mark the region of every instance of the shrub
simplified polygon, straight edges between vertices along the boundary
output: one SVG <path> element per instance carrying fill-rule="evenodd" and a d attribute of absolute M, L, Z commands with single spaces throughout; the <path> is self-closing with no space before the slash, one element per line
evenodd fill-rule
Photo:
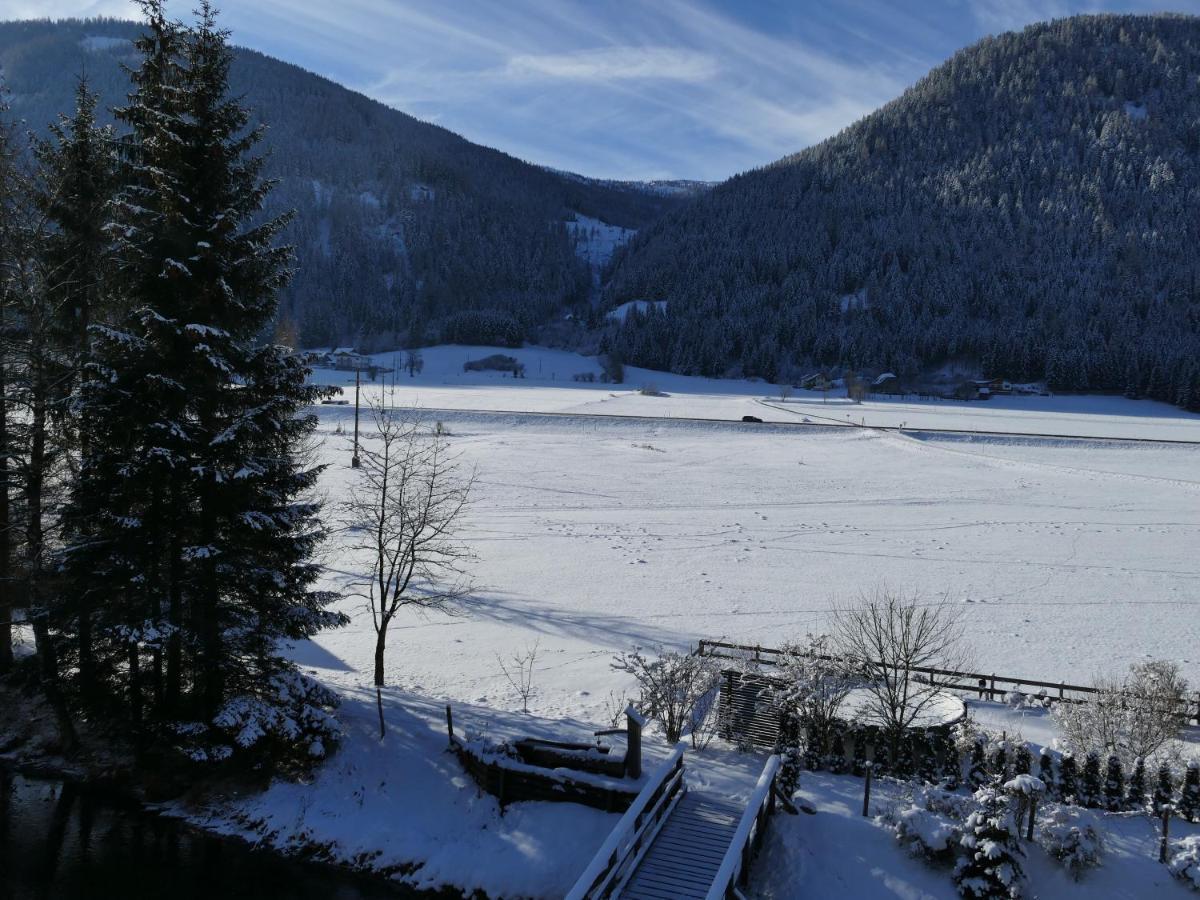
<path fill-rule="evenodd" d="M 1103 793 L 1103 787 L 1099 754 L 1092 750 L 1085 759 L 1078 797 L 1079 803 L 1088 808 L 1100 807 Z"/>
<path fill-rule="evenodd" d="M 1133 773 L 1130 777 L 1126 802 L 1130 808 L 1139 809 L 1145 805 L 1146 797 L 1146 778 L 1145 761 L 1139 756 L 1135 761 Z"/>
<path fill-rule="evenodd" d="M 1055 805 L 1043 812 L 1037 832 L 1037 843 L 1053 858 L 1062 864 L 1077 881 L 1087 869 L 1101 865 L 1104 848 L 1102 833 L 1096 823 L 1094 816 L 1075 807 Z"/>
<path fill-rule="evenodd" d="M 1057 795 L 1062 802 L 1075 804 L 1079 792 L 1078 779 L 1078 767 L 1073 753 L 1069 749 L 1063 753 L 1060 762 Z"/>
<path fill-rule="evenodd" d="M 908 852 L 929 862 L 947 864 L 953 862 L 958 845 L 962 837 L 962 824 L 945 814 L 914 805 L 897 814 L 893 828 L 897 840 Z"/>
<path fill-rule="evenodd" d="M 1118 811 L 1123 808 L 1125 801 L 1125 778 L 1120 758 L 1114 754 L 1109 757 L 1104 790 L 1105 805 L 1109 811 Z"/>
<path fill-rule="evenodd" d="M 1193 835 L 1184 838 L 1174 844 L 1173 849 L 1168 861 L 1168 868 L 1172 875 L 1181 880 L 1194 891 L 1200 891 L 1200 835 Z"/>
<path fill-rule="evenodd" d="M 1164 762 L 1160 765 L 1155 788 L 1152 799 L 1152 807 L 1155 814 L 1160 814 L 1164 806 L 1173 802 L 1174 796 L 1174 783 L 1171 771 L 1168 764 Z"/>
<path fill-rule="evenodd" d="M 612 663 L 612 668 L 634 675 L 640 691 L 638 707 L 640 712 L 663 727 L 668 742 L 673 744 L 679 741 L 685 729 L 690 726 L 694 739 L 698 738 L 696 726 L 696 711 L 717 688 L 719 673 L 711 658 L 659 649 L 655 658 L 646 657 L 640 647 L 616 657 Z"/>
<path fill-rule="evenodd" d="M 493 354 L 483 358 L 465 362 L 463 367 L 464 371 L 497 371 L 510 372 L 516 375 L 524 370 L 524 366 L 516 358 L 502 354 Z"/>
<path fill-rule="evenodd" d="M 1179 814 L 1189 822 L 1195 822 L 1200 812 L 1200 765 L 1194 759 L 1188 762 L 1178 808 Z"/>

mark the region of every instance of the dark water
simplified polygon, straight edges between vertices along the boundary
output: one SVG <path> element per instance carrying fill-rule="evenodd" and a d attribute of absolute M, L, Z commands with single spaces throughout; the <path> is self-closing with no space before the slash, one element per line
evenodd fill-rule
<path fill-rule="evenodd" d="M 360 900 L 418 896 L 372 880 L 338 872 L 325 867 L 286 860 L 238 842 L 198 834 L 176 822 L 152 815 L 137 808 L 116 806 L 68 784 L 19 776 L 0 770 L 0 900 L 45 900 L 63 898 L 213 900 L 244 897 L 265 900 L 277 898 Z"/>

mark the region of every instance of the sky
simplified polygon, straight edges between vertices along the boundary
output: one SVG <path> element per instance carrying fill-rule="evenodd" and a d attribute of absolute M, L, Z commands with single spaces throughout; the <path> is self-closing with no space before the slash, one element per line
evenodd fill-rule
<path fill-rule="evenodd" d="M 720 180 L 817 143 L 889 101 L 954 52 L 986 36 L 1045 19 L 1087 12 L 1200 12 L 1200 0 L 793 0 L 697 2 L 682 0 L 216 0 L 235 42 L 302 66 L 413 115 L 535 163 L 601 178 Z M 0 19 L 108 15 L 135 18 L 130 0 L 0 0 Z M 167 0 L 172 14 L 187 16 L 193 0 Z"/>

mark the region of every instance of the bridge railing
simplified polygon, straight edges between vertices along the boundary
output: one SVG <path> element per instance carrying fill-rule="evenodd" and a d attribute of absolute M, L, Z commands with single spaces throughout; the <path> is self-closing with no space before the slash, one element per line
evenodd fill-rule
<path fill-rule="evenodd" d="M 776 754 L 769 758 L 743 813 L 742 817 L 708 893 L 706 900 L 723 900 L 735 897 L 737 886 L 747 881 L 751 860 L 763 842 L 770 817 L 775 813 L 776 799 L 776 782 L 782 759 Z"/>
<path fill-rule="evenodd" d="M 567 895 L 565 900 L 594 900 L 612 896 L 620 891 L 645 854 L 660 829 L 686 790 L 683 759 L 687 744 L 681 742 L 650 778 Z"/>

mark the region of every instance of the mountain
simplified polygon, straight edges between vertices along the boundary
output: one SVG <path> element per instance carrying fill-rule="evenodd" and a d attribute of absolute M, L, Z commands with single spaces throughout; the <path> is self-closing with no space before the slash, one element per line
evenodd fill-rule
<path fill-rule="evenodd" d="M 413 118 L 302 69 L 249 50 L 237 50 L 232 85 L 269 127 L 264 145 L 269 158 L 265 174 L 279 181 L 269 200 L 271 213 L 292 208 L 298 212 L 285 237 L 296 248 L 296 274 L 280 306 L 307 345 L 357 341 L 380 346 L 452 335 L 471 340 L 533 334 L 538 325 L 589 299 L 594 284 L 588 261 L 597 257 L 586 247 L 592 230 L 574 222 L 602 223 L 623 237 L 683 203 L 688 192 L 648 185 L 601 182 L 532 165 Z M 131 63 L 136 24 L 117 20 L 0 22 L 0 64 L 13 117 L 37 133 L 72 107 L 76 78 L 83 72 L 105 107 L 124 102 L 129 82 L 119 66 Z"/>
<path fill-rule="evenodd" d="M 607 343 L 637 365 L 713 375 L 732 372 L 778 380 L 820 365 L 889 370 L 911 380 L 944 361 L 972 363 L 983 374 L 1021 380 L 1045 378 L 1059 390 L 1122 391 L 1200 407 L 1200 41 L 1200 19 L 1181 16 L 1097 16 L 1066 19 L 987 39 L 957 54 L 890 104 L 817 146 L 731 179 L 643 230 L 613 257 L 604 291 L 610 308 L 635 299 L 667 302 L 665 313 L 630 314 Z"/>

